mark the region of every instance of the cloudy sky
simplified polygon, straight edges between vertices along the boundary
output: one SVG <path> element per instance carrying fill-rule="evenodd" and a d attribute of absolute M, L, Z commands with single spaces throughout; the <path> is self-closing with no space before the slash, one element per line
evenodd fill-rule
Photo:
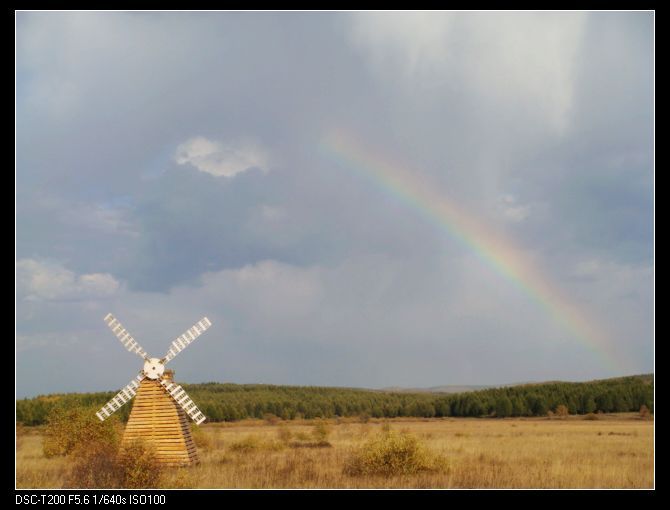
<path fill-rule="evenodd" d="M 206 314 L 214 327 L 172 362 L 178 380 L 378 387 L 500 383 L 554 379 L 581 380 L 653 371 L 653 13 L 394 14 L 340 13 L 18 13 L 16 21 L 16 153 L 17 395 L 115 389 L 128 383 L 142 362 L 122 348 L 101 319 L 113 312 L 151 355 L 162 356 L 172 340 Z M 511 248 L 506 259 L 493 238 Z"/>

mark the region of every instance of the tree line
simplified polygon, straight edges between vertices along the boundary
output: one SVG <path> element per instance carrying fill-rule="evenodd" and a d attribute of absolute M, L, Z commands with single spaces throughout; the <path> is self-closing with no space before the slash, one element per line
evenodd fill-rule
<path fill-rule="evenodd" d="M 578 383 L 560 382 L 529 384 L 452 394 L 390 392 L 351 388 L 300 386 L 284 386 L 257 384 L 245 385 L 222 383 L 183 384 L 185 389 L 211 422 L 232 421 L 250 418 L 266 418 L 270 415 L 289 420 L 299 418 L 309 419 L 358 416 L 378 418 L 409 417 L 499 417 L 544 416 L 564 405 L 570 414 L 585 414 L 599 412 L 624 412 L 639 411 L 643 405 L 653 412 L 653 377 L 649 375 L 634 376 Z M 16 420 L 26 425 L 43 425 L 49 413 L 55 406 L 83 406 L 92 408 L 103 405 L 114 396 L 115 392 L 55 394 L 16 401 Z M 133 405 L 129 404 L 117 412 L 122 420 L 126 420 Z"/>

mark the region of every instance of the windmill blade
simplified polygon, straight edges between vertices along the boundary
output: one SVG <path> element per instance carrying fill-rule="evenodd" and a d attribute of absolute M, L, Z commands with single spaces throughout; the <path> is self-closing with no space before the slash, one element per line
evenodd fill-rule
<path fill-rule="evenodd" d="M 212 325 L 211 321 L 206 317 L 204 317 L 183 334 L 173 341 L 166 355 L 163 359 L 165 365 L 187 346 L 191 343 Z"/>
<path fill-rule="evenodd" d="M 144 359 L 148 359 L 148 355 L 144 350 L 134 339 L 118 320 L 110 313 L 104 318 L 104 320 L 108 326 L 119 340 L 129 352 L 132 352 L 137 354 Z"/>
<path fill-rule="evenodd" d="M 110 416 L 134 397 L 141 381 L 146 377 L 141 373 L 134 379 L 115 396 L 96 413 L 96 415 L 102 422 Z"/>
<path fill-rule="evenodd" d="M 172 397 L 192 419 L 198 425 L 205 421 L 206 419 L 205 415 L 199 410 L 181 386 L 173 382 L 160 379 L 160 383 Z"/>

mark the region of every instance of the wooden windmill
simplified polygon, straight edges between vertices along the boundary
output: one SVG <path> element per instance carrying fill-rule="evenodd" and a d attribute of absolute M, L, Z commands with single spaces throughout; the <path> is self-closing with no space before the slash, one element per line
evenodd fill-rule
<path fill-rule="evenodd" d="M 166 364 L 212 325 L 210 320 L 204 317 L 183 334 L 173 341 L 166 355 L 162 359 L 150 358 L 144 350 L 113 315 L 109 314 L 103 319 L 128 351 L 138 354 L 144 361 L 144 365 L 138 376 L 134 379 L 95 414 L 103 421 L 134 397 L 136 398 L 126 426 L 121 445 L 121 451 L 135 440 L 144 440 L 153 445 L 158 463 L 169 465 L 185 465 L 198 462 L 197 450 L 193 440 L 187 415 L 197 424 L 202 423 L 206 418 L 186 393 L 182 387 L 172 381 L 173 371 L 164 369 Z"/>

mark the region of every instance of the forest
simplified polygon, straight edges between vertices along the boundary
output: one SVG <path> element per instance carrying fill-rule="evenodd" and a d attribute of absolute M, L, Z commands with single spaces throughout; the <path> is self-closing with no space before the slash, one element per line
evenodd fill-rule
<path fill-rule="evenodd" d="M 250 418 L 264 418 L 277 417 L 285 420 L 358 416 L 364 418 L 418 417 L 499 417 L 544 416 L 550 413 L 586 414 L 639 411 L 643 405 L 653 413 L 653 375 L 641 375 L 585 382 L 552 382 L 511 386 L 463 393 L 406 393 L 353 388 L 219 383 L 182 384 L 185 389 L 210 422 L 233 421 Z M 16 401 L 16 421 L 25 425 L 43 425 L 54 406 L 71 406 L 100 407 L 112 398 L 116 392 L 97 392 L 42 395 Z M 120 418 L 125 422 L 132 407 L 130 403 L 119 410 Z"/>

